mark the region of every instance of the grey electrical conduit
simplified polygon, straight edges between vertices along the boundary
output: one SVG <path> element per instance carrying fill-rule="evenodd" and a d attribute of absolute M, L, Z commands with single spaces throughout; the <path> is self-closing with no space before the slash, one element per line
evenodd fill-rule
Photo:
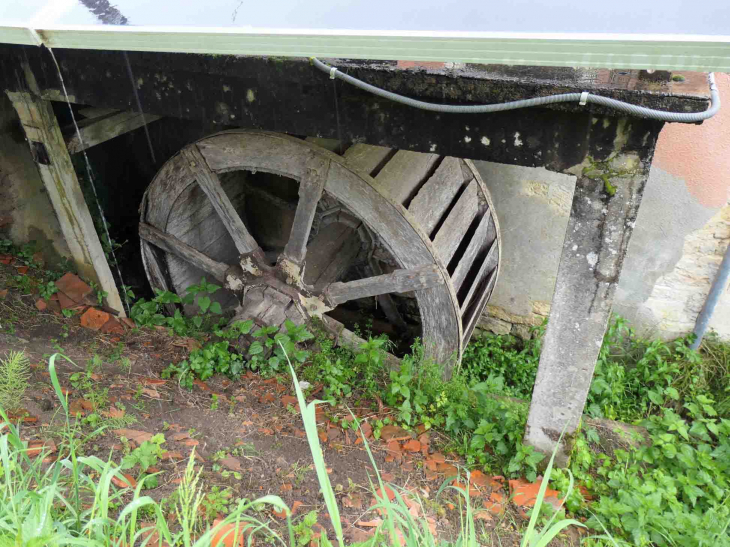
<path fill-rule="evenodd" d="M 614 99 L 592 94 L 588 92 L 574 92 L 494 104 L 480 105 L 447 105 L 427 102 L 414 99 L 376 87 L 344 73 L 337 69 L 322 62 L 312 56 L 311 61 L 316 68 L 330 75 L 331 79 L 337 78 L 363 90 L 392 101 L 423 110 L 445 113 L 470 114 L 498 112 L 530 107 L 569 102 L 576 102 L 582 105 L 589 103 L 596 104 L 624 112 L 633 116 L 641 117 L 668 122 L 679 122 L 690 123 L 702 121 L 710 118 L 718 112 L 721 106 L 719 93 L 715 82 L 714 73 L 709 74 L 709 80 L 711 95 L 711 105 L 706 111 L 695 113 L 666 112 L 642 107 Z"/>
<path fill-rule="evenodd" d="M 588 93 L 567 93 L 490 105 L 446 105 L 430 103 L 410 98 L 378 88 L 341 72 L 335 67 L 329 66 L 315 58 L 310 58 L 315 67 L 330 75 L 332 79 L 339 78 L 359 88 L 379 96 L 402 104 L 429 111 L 448 113 L 490 113 L 543 105 L 567 102 L 578 102 L 582 105 L 590 103 L 606 106 L 636 116 L 669 122 L 683 122 L 688 123 L 697 122 L 711 118 L 720 110 L 721 102 L 713 72 L 708 75 L 711 94 L 711 105 L 706 111 L 697 113 L 682 113 L 659 111 Z M 706 330 L 714 310 L 730 274 L 730 245 L 726 252 L 710 292 L 698 317 L 694 331 L 696 338 L 691 347 L 697 349 Z"/>

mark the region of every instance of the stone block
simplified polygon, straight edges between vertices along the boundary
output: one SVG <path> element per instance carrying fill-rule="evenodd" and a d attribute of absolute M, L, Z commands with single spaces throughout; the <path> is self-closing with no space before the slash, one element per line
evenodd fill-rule
<path fill-rule="evenodd" d="M 478 327 L 481 329 L 489 331 L 495 334 L 502 335 L 509 334 L 512 329 L 512 324 L 497 318 L 483 315 L 479 320 Z"/>
<path fill-rule="evenodd" d="M 512 324 L 511 334 L 522 339 L 526 341 L 532 339 L 532 333 L 528 325 Z"/>
<path fill-rule="evenodd" d="M 520 315 L 509 313 L 503 308 L 496 306 L 488 305 L 486 311 L 486 315 L 496 318 L 508 323 L 514 323 L 527 325 L 538 326 L 542 323 L 543 318 L 533 313 L 526 315 Z"/>

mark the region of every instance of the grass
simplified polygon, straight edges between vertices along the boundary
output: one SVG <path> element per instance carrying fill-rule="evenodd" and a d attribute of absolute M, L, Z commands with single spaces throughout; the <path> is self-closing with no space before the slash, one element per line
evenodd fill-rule
<path fill-rule="evenodd" d="M 22 399 L 29 385 L 30 371 L 29 362 L 27 357 L 23 351 L 19 352 L 11 351 L 2 359 L 0 359 L 0 406 L 10 411 L 17 411 L 20 407 Z"/>
<path fill-rule="evenodd" d="M 123 467 L 110 460 L 104 461 L 95 456 L 80 457 L 77 426 L 69 414 L 67 398 L 62 393 L 56 370 L 56 361 L 67 357 L 55 353 L 49 360 L 49 371 L 53 387 L 65 413 L 65 437 L 68 442 L 62 443 L 58 460 L 44 469 L 41 457 L 31 458 L 18 428 L 12 424 L 4 409 L 0 408 L 3 433 L 0 437 L 0 546 L 112 546 L 161 545 L 163 541 L 171 546 L 200 547 L 231 545 L 234 538 L 246 537 L 246 546 L 257 536 L 274 545 L 296 547 L 304 532 L 301 524 L 293 524 L 290 510 L 279 497 L 270 495 L 253 500 L 239 500 L 229 505 L 230 513 L 209 526 L 200 516 L 205 497 L 200 481 L 201 468 L 196 470 L 194 452 L 190 456 L 179 489 L 168 501 L 170 513 L 175 515 L 176 527 L 170 525 L 161 505 L 142 493 L 142 482 L 134 488 L 119 488 L 113 484 L 115 479 L 125 480 L 122 474 Z M 464 511 L 459 536 L 449 543 L 437 538 L 427 518 L 413 516 L 404 492 L 384 483 L 369 447 L 365 444 L 376 474 L 371 489 L 376 501 L 371 510 L 378 510 L 383 521 L 365 545 L 383 547 L 474 547 L 478 545 L 474 511 L 467 493 L 445 481 L 439 492 L 453 489 L 463 500 Z M 335 534 L 331 542 L 324 533 L 318 542 L 321 547 L 346 546 L 337 500 L 328 476 L 317 433 L 315 410 L 320 401 L 306 402 L 293 368 L 289 365 L 307 438 L 322 495 Z M 539 531 L 537 526 L 544 494 L 552 468 L 551 458 L 530 522 L 523 536 L 522 547 L 543 547 L 568 525 L 582 525 L 572 520 L 555 520 L 556 514 Z M 282 536 L 267 523 L 256 516 L 263 505 L 286 513 L 286 538 Z M 386 493 L 389 488 L 396 493 L 391 500 Z"/>

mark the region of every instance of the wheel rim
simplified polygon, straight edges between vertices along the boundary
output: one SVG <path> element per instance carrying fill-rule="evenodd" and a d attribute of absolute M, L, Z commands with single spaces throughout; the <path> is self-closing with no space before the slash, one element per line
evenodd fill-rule
<path fill-rule="evenodd" d="M 443 243 L 445 228 L 432 239 L 435 224 L 427 226 L 428 234 L 412 213 L 423 199 L 411 197 L 410 213 L 394 190 L 379 188 L 379 180 L 358 169 L 355 153 L 341 157 L 306 141 L 272 132 L 231 131 L 210 136 L 184 148 L 164 165 L 146 192 L 141 209 L 142 258 L 152 287 L 180 291 L 185 285 L 199 281 L 191 277 L 196 268 L 221 281 L 229 290 L 226 306 L 241 305 L 236 317 L 251 316 L 277 324 L 288 318 L 301 322 L 353 299 L 413 291 L 420 311 L 422 334 L 428 356 L 442 362 L 460 358 L 462 349 L 496 281 L 499 250 L 497 225 L 490 202 L 485 207 L 491 217 L 472 221 L 472 243 L 462 239 Z M 264 172 L 283 176 L 298 182 L 298 199 L 291 221 L 292 228 L 275 264 L 255 238 L 240 213 L 246 209 L 234 183 L 228 180 L 226 172 Z M 369 260 L 370 278 L 343 282 L 329 275 L 320 284 L 308 274 L 307 257 L 313 258 L 317 251 L 317 238 L 348 222 L 363 244 L 357 253 L 361 255 L 369 237 L 378 243 L 364 253 L 372 258 L 373 249 L 387 250 L 398 270 L 384 272 L 378 260 Z M 497 237 L 486 254 L 467 266 L 452 263 L 450 276 L 448 260 L 457 252 L 467 256 L 488 223 Z M 483 183 L 470 163 L 457 160 L 477 175 L 464 193 L 474 187 L 489 199 Z M 323 196 L 342 208 L 327 215 L 321 213 Z M 199 204 L 204 193 L 207 205 L 190 213 L 186 205 L 194 196 Z M 271 305 L 269 313 L 261 313 L 261 306 Z M 488 275 L 479 276 L 488 265 Z M 472 276 L 471 287 L 464 281 Z"/>

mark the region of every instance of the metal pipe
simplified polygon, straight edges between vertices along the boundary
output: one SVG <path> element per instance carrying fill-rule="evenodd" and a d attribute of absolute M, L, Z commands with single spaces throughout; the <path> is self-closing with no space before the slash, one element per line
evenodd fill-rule
<path fill-rule="evenodd" d="M 693 332 L 696 337 L 694 341 L 691 345 L 691 349 L 698 349 L 705 333 L 715 308 L 724 290 L 730 275 L 730 243 L 726 250 L 725 254 L 708 295 L 702 309 L 699 314 Z"/>

